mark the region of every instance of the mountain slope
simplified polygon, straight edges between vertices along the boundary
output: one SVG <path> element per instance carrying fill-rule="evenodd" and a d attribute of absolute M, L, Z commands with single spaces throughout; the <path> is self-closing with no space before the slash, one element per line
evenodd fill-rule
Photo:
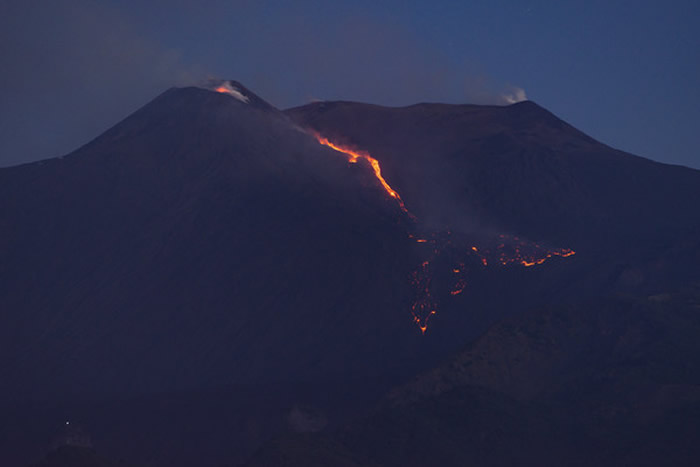
<path fill-rule="evenodd" d="M 661 164 L 612 149 L 590 138 L 531 101 L 509 106 L 423 104 L 394 108 L 348 102 L 319 102 L 288 110 L 287 114 L 300 124 L 368 151 L 380 159 L 384 171 L 420 219 L 437 225 L 469 230 L 485 229 L 513 233 L 532 239 L 563 243 L 590 252 L 614 250 L 623 253 L 648 247 L 653 242 L 674 242 L 681 233 L 697 232 L 698 214 L 687 210 L 687 203 L 700 194 L 700 174 L 696 170 Z M 625 244 L 619 240 L 627 235 L 629 241 Z"/>
<path fill-rule="evenodd" d="M 352 368 L 368 357 L 364 349 L 379 345 L 401 326 L 401 303 L 392 299 L 408 287 L 402 277 L 409 272 L 401 242 L 406 243 L 399 214 L 364 167 L 348 167 L 344 159 L 295 128 L 283 114 L 271 108 L 252 106 L 226 95 L 195 88 L 171 90 L 69 157 L 0 170 L 3 243 L 0 279 L 2 370 L 1 394 L 44 397 L 62 394 L 124 393 L 290 379 L 313 379 L 316 372 L 339 373 L 333 352 L 347 353 L 342 358 Z"/>
<path fill-rule="evenodd" d="M 264 447 L 252 460 L 250 466 L 283 465 L 334 465 L 337 460 L 351 460 L 357 466 L 493 465 L 696 465 L 700 455 L 696 441 L 700 408 L 700 350 L 694 336 L 700 331 L 700 285 L 642 300 L 612 300 L 564 308 L 541 309 L 500 323 L 441 366 L 416 378 L 411 384 L 396 389 L 372 415 L 326 435 L 283 439 Z"/>

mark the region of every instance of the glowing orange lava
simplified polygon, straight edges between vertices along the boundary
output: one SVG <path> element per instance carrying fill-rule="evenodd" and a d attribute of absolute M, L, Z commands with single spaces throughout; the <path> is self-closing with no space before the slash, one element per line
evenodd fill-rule
<path fill-rule="evenodd" d="M 536 265 L 543 264 L 547 260 L 555 256 L 558 256 L 564 258 L 574 255 L 575 251 L 568 249 L 563 249 L 561 250 L 548 252 L 544 257 L 536 259 L 524 259 L 520 260 L 520 264 L 526 267 L 531 267 Z"/>
<path fill-rule="evenodd" d="M 490 245 L 472 245 L 467 238 L 460 240 L 448 231 L 417 235 L 412 234 L 408 236 L 418 243 L 431 245 L 430 252 L 425 252 L 429 257 L 412 272 L 411 281 L 415 295 L 411 308 L 414 322 L 425 335 L 429 322 L 437 313 L 440 304 L 449 298 L 461 295 L 467 291 L 468 282 L 466 276 L 470 269 L 466 264 L 472 264 L 475 259 L 482 267 L 531 267 L 539 265 L 554 257 L 566 258 L 575 254 L 574 250 L 564 248 L 558 249 L 545 248 L 539 244 L 508 235 L 499 235 L 498 241 Z M 440 290 L 439 284 L 433 284 L 434 269 L 440 258 L 444 259 L 445 255 L 454 258 L 462 258 L 462 261 L 452 264 L 451 269 L 454 279 L 448 295 Z M 470 256 L 474 260 L 467 260 Z"/>
<path fill-rule="evenodd" d="M 517 265 L 527 267 L 539 265 L 556 256 L 564 258 L 574 255 L 575 251 L 568 249 L 549 250 L 538 245 L 509 235 L 499 235 L 501 241 L 494 247 L 477 248 L 468 244 L 458 247 L 450 239 L 452 232 L 448 230 L 441 232 L 433 232 L 426 236 L 419 236 L 409 233 L 408 237 L 420 244 L 430 243 L 431 249 L 429 259 L 422 262 L 411 274 L 411 281 L 415 295 L 411 308 L 413 320 L 423 334 L 427 331 L 429 319 L 437 314 L 438 301 L 442 300 L 440 291 L 434 294 L 432 280 L 434 267 L 430 264 L 450 248 L 454 255 L 455 249 L 462 251 L 455 254 L 461 255 L 476 256 L 483 267 L 500 264 L 502 266 Z M 343 154 L 351 164 L 357 163 L 360 158 L 369 164 L 386 193 L 397 202 L 402 211 L 415 221 L 416 219 L 407 209 L 399 194 L 389 184 L 382 175 L 379 161 L 366 152 L 339 145 L 312 131 L 312 134 L 319 143 Z M 450 296 L 457 296 L 465 291 L 467 284 L 465 277 L 465 263 L 459 263 L 459 266 L 452 269 L 453 274 L 457 275 L 455 283 L 449 291 Z M 223 85 L 215 89 L 219 92 L 228 93 L 229 89 Z"/>
<path fill-rule="evenodd" d="M 526 267 L 530 267 L 542 264 L 549 259 L 557 256 L 564 258 L 574 255 L 575 251 L 566 248 L 560 249 L 549 250 L 535 243 L 529 243 L 522 240 L 517 237 L 511 237 L 504 235 L 498 236 L 511 244 L 510 250 L 504 243 L 499 244 L 497 248 L 500 254 L 499 261 L 502 265 L 517 264 Z M 528 251 L 528 253 L 523 253 L 523 250 Z"/>
<path fill-rule="evenodd" d="M 461 279 L 456 282 L 454 289 L 450 291 L 450 295 L 455 296 L 461 294 L 464 290 L 466 286 L 466 281 L 463 279 Z"/>
<path fill-rule="evenodd" d="M 386 181 L 382 175 L 380 165 L 378 160 L 372 157 L 369 153 L 344 147 L 330 141 L 326 138 L 319 135 L 314 135 L 319 143 L 323 145 L 331 148 L 346 155 L 349 163 L 357 163 L 358 159 L 363 159 L 367 161 L 373 169 L 375 176 L 389 195 L 396 200 L 402 210 L 403 211 L 413 217 L 406 208 L 400 196 Z"/>
<path fill-rule="evenodd" d="M 432 277 L 429 269 L 430 265 L 430 261 L 424 261 L 418 269 L 413 272 L 411 281 L 417 294 L 411 308 L 413 320 L 424 335 L 427 330 L 429 318 L 436 314 L 436 306 L 431 294 L 431 282 Z"/>

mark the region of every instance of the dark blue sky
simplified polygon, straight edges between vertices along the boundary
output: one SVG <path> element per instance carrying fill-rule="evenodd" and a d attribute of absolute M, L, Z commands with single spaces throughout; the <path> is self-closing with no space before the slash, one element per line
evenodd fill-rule
<path fill-rule="evenodd" d="M 503 103 L 522 89 L 528 97 L 595 138 L 614 147 L 660 161 L 700 168 L 700 30 L 700 4 L 697 0 L 649 1 L 402 1 L 300 2 L 226 1 L 42 1 L 0 2 L 0 167 L 64 154 L 87 142 L 168 87 L 193 83 L 208 77 L 237 79 L 278 107 L 301 105 L 313 99 L 343 99 L 398 105 L 429 101 L 457 103 Z"/>

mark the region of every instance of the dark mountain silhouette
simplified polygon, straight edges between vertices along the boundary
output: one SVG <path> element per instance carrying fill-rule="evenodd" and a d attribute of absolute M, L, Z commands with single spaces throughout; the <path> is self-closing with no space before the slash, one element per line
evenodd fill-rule
<path fill-rule="evenodd" d="M 409 286 L 406 277 L 414 262 L 400 215 L 365 167 L 350 166 L 332 150 L 320 146 L 280 112 L 252 97 L 247 104 L 231 96 L 197 88 L 171 89 L 92 142 L 66 157 L 0 170 L 0 229 L 3 233 L 0 266 L 0 393 L 10 415 L 5 430 L 18 433 L 16 420 L 39 442 L 56 420 L 44 420 L 44 414 L 55 413 L 61 418 L 80 412 L 85 426 L 106 425 L 120 428 L 125 439 L 142 429 L 144 438 L 161 431 L 150 425 L 166 392 L 179 401 L 187 394 L 205 405 L 211 389 L 219 388 L 219 400 L 257 392 L 274 395 L 275 402 L 260 400 L 260 410 L 303 392 L 294 388 L 314 383 L 348 389 L 335 381 L 358 381 L 390 374 L 410 374 L 421 357 L 414 328 L 406 311 Z M 132 400 L 106 411 L 82 409 L 78 402 L 100 406 L 102 400 Z M 117 420 L 135 406 L 149 422 L 123 423 Z M 165 427 L 177 432 L 194 421 L 182 418 Z M 232 411 L 248 419 L 248 406 L 231 401 Z M 7 452 L 22 445 L 20 441 L 8 436 Z M 170 407 L 197 406 L 196 402 L 178 402 Z M 140 400 L 154 394 L 145 410 Z M 92 419 L 92 413 L 103 413 L 102 421 Z"/>
<path fill-rule="evenodd" d="M 610 300 L 574 306 L 542 309 L 503 321 L 440 367 L 393 391 L 371 415 L 328 434 L 287 437 L 274 442 L 258 452 L 248 466 L 346 465 L 363 466 L 487 465 L 492 466 L 525 465 L 645 465 L 696 465 L 700 455 L 696 440 L 700 425 L 700 349 L 695 337 L 700 330 L 700 283 L 682 290 L 635 300 Z"/>
<path fill-rule="evenodd" d="M 365 170 L 353 167 L 297 129 L 282 113 L 199 88 L 172 89 L 88 145 L 66 157 L 1 171 L 3 243 L 2 273 L 2 340 L 5 372 L 0 393 L 26 395 L 29 388 L 45 394 L 137 393 L 235 383 L 313 379 L 316 372 L 344 374 L 371 356 L 376 347 L 363 350 L 374 335 L 383 342 L 401 334 L 401 297 L 408 286 L 401 273 L 409 267 L 401 243 L 407 244 L 400 218 Z M 341 368 L 331 348 L 348 353 Z M 399 365 L 393 358 L 386 364 Z"/>
<path fill-rule="evenodd" d="M 112 458 L 138 459 L 157 465 L 212 465 L 243 460 L 269 436 L 310 426 L 332 431 L 372 409 L 382 393 L 443 361 L 504 317 L 550 306 L 567 308 L 614 295 L 647 296 L 700 278 L 700 217 L 690 202 L 700 198 L 700 172 L 661 164 L 607 148 L 530 102 L 504 107 L 426 104 L 395 109 L 354 103 L 317 103 L 282 113 L 237 82 L 227 82 L 222 92 L 195 87 L 171 89 L 93 141 L 66 157 L 0 170 L 0 391 L 5 450 L 12 462 L 40 449 L 55 422 L 69 417 L 90 428 L 94 444 Z M 576 256 L 555 257 L 536 267 L 481 265 L 482 258 L 469 245 L 505 245 L 500 252 L 534 248 L 534 241 L 544 249 L 573 248 Z M 410 315 L 418 291 L 410 279 L 430 255 L 430 296 L 438 310 L 424 336 Z M 408 216 L 386 192 L 364 159 L 350 165 L 345 155 L 317 143 L 315 133 L 371 154 L 415 218 Z M 483 396 L 510 414 L 512 395 L 487 388 Z M 464 293 L 451 294 L 452 271 L 459 262 L 467 272 Z M 514 410 L 531 410 L 518 398 Z"/>

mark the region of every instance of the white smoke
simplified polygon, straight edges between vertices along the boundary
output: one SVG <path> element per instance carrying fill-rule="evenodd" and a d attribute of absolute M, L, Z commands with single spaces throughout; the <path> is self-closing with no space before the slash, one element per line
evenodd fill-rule
<path fill-rule="evenodd" d="M 228 81 L 224 81 L 210 89 L 217 92 L 224 93 L 230 95 L 235 98 L 245 103 L 249 103 L 249 97 L 245 96 L 239 89 L 234 86 Z"/>
<path fill-rule="evenodd" d="M 524 101 L 528 99 L 525 90 L 521 88 L 517 87 L 511 87 L 509 90 L 501 94 L 501 98 L 504 103 L 509 104 L 513 104 Z"/>

